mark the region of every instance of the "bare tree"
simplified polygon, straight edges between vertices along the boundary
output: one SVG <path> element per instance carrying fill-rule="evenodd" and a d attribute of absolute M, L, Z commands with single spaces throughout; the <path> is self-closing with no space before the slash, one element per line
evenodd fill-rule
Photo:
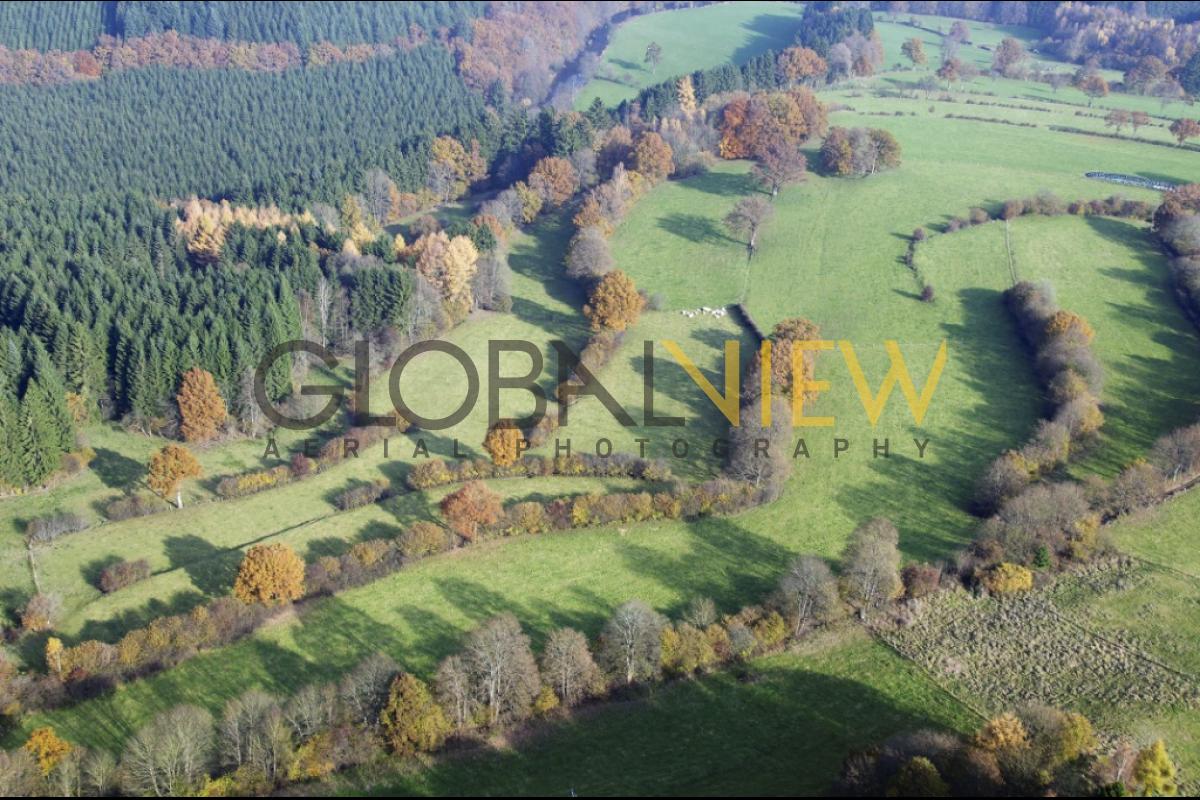
<path fill-rule="evenodd" d="M 606 625 L 601 636 L 599 654 L 606 671 L 630 684 L 653 676 L 658 673 L 661 650 L 661 636 L 666 620 L 641 600 L 631 600 L 619 607 Z"/>
<path fill-rule="evenodd" d="M 742 408 L 738 425 L 731 427 L 729 437 L 729 459 L 726 471 L 731 477 L 750 482 L 757 488 L 767 487 L 775 497 L 791 472 L 792 462 L 790 447 L 792 437 L 791 410 L 785 400 L 776 397 L 771 404 L 771 421 L 765 427 L 762 422 L 762 399 L 758 398 Z"/>
<path fill-rule="evenodd" d="M 724 219 L 724 223 L 734 234 L 747 237 L 747 245 L 749 253 L 753 255 L 757 246 L 757 236 L 760 228 L 773 214 L 773 208 L 769 202 L 761 197 L 756 196 L 741 198 Z"/>
<path fill-rule="evenodd" d="M 275 698 L 259 689 L 252 689 L 227 702 L 219 728 L 220 751 L 222 763 L 233 769 L 249 764 L 273 779 L 292 751 L 291 731 Z"/>
<path fill-rule="evenodd" d="M 466 726 L 472 718 L 476 705 L 475 697 L 472 688 L 470 671 L 464 659 L 459 656 L 451 656 L 444 659 L 440 664 L 435 677 L 435 693 L 439 703 L 446 711 L 455 727 L 460 729 Z"/>
<path fill-rule="evenodd" d="M 835 579 L 824 559 L 810 555 L 804 555 L 795 560 L 780 580 L 780 592 L 789 613 L 794 619 L 794 635 L 799 635 L 806 625 L 826 620 L 836 612 L 839 601 Z"/>
<path fill-rule="evenodd" d="M 540 677 L 528 640 L 513 614 L 503 614 L 494 618 L 472 633 L 468 639 L 465 655 L 476 695 L 487 712 L 492 724 L 526 717 L 540 688 Z"/>
<path fill-rule="evenodd" d="M 594 226 L 589 226 L 580 230 L 571 240 L 566 257 L 566 271 L 568 276 L 575 279 L 598 279 L 613 269 L 613 262 L 608 241 L 600 230 Z"/>
<path fill-rule="evenodd" d="M 364 192 L 363 197 L 366 211 L 371 215 L 379 226 L 389 223 L 393 198 L 398 192 L 396 185 L 388 175 L 381 170 L 373 169 L 366 172 L 364 179 Z"/>
<path fill-rule="evenodd" d="M 807 164 L 805 157 L 798 148 L 779 139 L 772 139 L 766 144 L 759 160 L 752 169 L 753 177 L 776 198 L 782 186 L 804 180 Z"/>
<path fill-rule="evenodd" d="M 560 628 L 550 634 L 542 655 L 542 673 L 565 706 L 573 706 L 587 695 L 600 679 L 599 670 L 594 661 L 586 639 L 582 634 L 572 628 Z"/>
<path fill-rule="evenodd" d="M 122 759 L 123 786 L 126 791 L 141 795 L 165 796 L 184 794 L 195 788 L 207 774 L 213 758 L 213 720 L 208 712 L 194 706 L 183 705 L 160 714 L 138 732 L 129 743 Z"/>
<path fill-rule="evenodd" d="M 391 658 L 382 654 L 376 654 L 369 657 L 348 673 L 339 684 L 339 697 L 353 720 L 361 724 L 371 724 L 386 701 L 392 679 L 400 672 L 399 665 Z"/>
<path fill-rule="evenodd" d="M 900 557 L 898 549 L 898 532 L 893 524 L 886 519 L 878 518 L 861 525 L 853 532 L 842 556 L 842 576 L 843 590 L 847 599 L 857 607 L 861 616 L 866 617 L 870 612 L 899 595 L 902 585 L 899 573 Z"/>
<path fill-rule="evenodd" d="M 305 740 L 331 725 L 335 717 L 337 708 L 337 690 L 335 684 L 309 684 L 302 688 L 290 698 L 284 707 L 284 716 L 298 739 Z"/>
<path fill-rule="evenodd" d="M 327 346 L 329 328 L 335 293 L 333 287 L 323 275 L 318 281 L 316 292 L 313 298 L 321 345 Z"/>

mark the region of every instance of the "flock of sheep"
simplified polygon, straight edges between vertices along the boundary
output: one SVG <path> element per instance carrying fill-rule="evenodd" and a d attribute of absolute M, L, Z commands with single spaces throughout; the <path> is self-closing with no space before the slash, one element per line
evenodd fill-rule
<path fill-rule="evenodd" d="M 712 308 L 704 306 L 694 310 L 683 310 L 679 313 L 688 318 L 693 318 L 707 314 L 717 318 L 721 318 L 727 315 L 727 309 L 723 308 Z"/>

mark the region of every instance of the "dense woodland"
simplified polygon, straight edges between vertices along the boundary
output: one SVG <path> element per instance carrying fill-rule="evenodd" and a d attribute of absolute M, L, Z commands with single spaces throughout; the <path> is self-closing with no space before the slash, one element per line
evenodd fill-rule
<path fill-rule="evenodd" d="M 443 28 L 465 36 L 470 19 L 483 13 L 484 2 L 433 3 L 429 2 L 363 2 L 350 5 L 334 2 L 266 2 L 244 3 L 216 0 L 197 2 L 151 2 L 126 0 L 121 2 L 15 2 L 0 4 L 0 43 L 13 48 L 73 50 L 91 47 L 101 35 L 133 37 L 169 30 L 200 37 L 259 42 L 291 42 L 301 45 L 324 40 L 339 44 L 388 41 L 409 34 L 412 24 L 431 32 Z"/>

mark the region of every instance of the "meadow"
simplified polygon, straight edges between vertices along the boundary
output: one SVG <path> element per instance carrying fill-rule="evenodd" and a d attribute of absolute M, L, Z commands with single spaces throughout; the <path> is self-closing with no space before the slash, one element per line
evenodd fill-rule
<path fill-rule="evenodd" d="M 641 89 L 671 77 L 728 63 L 740 64 L 768 50 L 780 51 L 791 43 L 798 27 L 803 7 L 795 3 L 751 2 L 723 3 L 704 7 L 653 13 L 635 17 L 617 27 L 609 44 L 603 53 L 596 75 L 576 96 L 576 107 L 583 109 L 598 97 L 609 107 L 634 98 Z M 662 60 L 655 68 L 645 62 L 646 47 L 655 41 L 662 47 Z"/>
<path fill-rule="evenodd" d="M 566 721 L 545 723 L 510 742 L 487 743 L 464 753 L 451 754 L 422 769 L 352 771 L 334 784 L 334 793 L 384 795 L 576 794 L 585 795 L 812 795 L 824 793 L 836 776 L 846 752 L 859 746 L 864 733 L 872 742 L 901 731 L 926 728 L 967 732 L 980 722 L 973 713 L 940 690 L 917 669 L 857 630 L 845 629 L 810 643 L 800 651 L 757 659 L 734 670 L 653 689 L 643 698 L 580 711 Z"/>
<path fill-rule="evenodd" d="M 920 302 L 918 277 L 902 261 L 914 228 L 938 232 L 951 217 L 1050 189 L 1069 201 L 1116 194 L 1154 202 L 1158 194 L 1088 180 L 1093 169 L 1188 181 L 1195 154 L 1172 144 L 1161 118 L 1137 134 L 1151 143 L 1050 130 L 1052 124 L 1103 133 L 1107 107 L 1161 108 L 1148 98 L 1111 97 L 1091 108 L 1075 90 L 984 77 L 932 97 L 915 87 L 927 70 L 904 69 L 822 92 L 834 124 L 885 127 L 904 148 L 901 168 L 863 180 L 810 176 L 780 193 L 753 260 L 720 221 L 738 199 L 756 192 L 743 162 L 722 162 L 706 174 L 659 185 L 634 208 L 612 239 L 615 261 L 662 304 L 644 315 L 601 378 L 636 419 L 643 411 L 644 341 L 674 340 L 718 386 L 725 340 L 738 338 L 746 355 L 752 339 L 728 317 L 685 317 L 681 311 L 744 302 L 763 327 L 796 315 L 816 321 L 826 338 L 851 343 L 873 389 L 889 368 L 882 340 L 898 340 L 919 389 L 943 340 L 950 357 L 927 415 L 919 426 L 897 392 L 877 426 L 868 422 L 840 351 L 821 354 L 815 376 L 833 384 L 804 413 L 836 418 L 835 427 L 800 431 L 808 447 L 779 501 L 732 518 L 646 524 L 496 541 L 426 561 L 362 588 L 312 602 L 240 642 L 74 707 L 32 717 L 25 728 L 48 723 L 73 742 L 116 748 L 155 712 L 186 701 L 214 710 L 252 684 L 282 695 L 335 676 L 377 650 L 426 678 L 478 623 L 503 610 L 515 613 L 537 644 L 555 627 L 568 624 L 594 636 L 613 607 L 634 596 L 671 615 L 696 596 L 711 596 L 725 612 L 763 597 L 798 552 L 836 558 L 854 525 L 880 514 L 896 521 L 905 560 L 945 560 L 970 539 L 977 521 L 966 511 L 975 479 L 1000 451 L 1026 438 L 1045 408 L 1029 355 L 1000 299 L 1011 282 L 1010 251 L 1018 277 L 1053 281 L 1061 304 L 1090 320 L 1107 376 L 1103 438 L 1069 474 L 1110 476 L 1144 452 L 1158 435 L 1196 419 L 1200 394 L 1200 341 L 1168 291 L 1166 265 L 1144 225 L 1105 219 L 1023 219 L 930 238 L 918 251 L 917 268 L 937 293 L 933 303 Z M 415 774 L 348 778 L 401 793 L 519 792 L 816 791 L 825 788 L 849 747 L 919 724 L 963 729 L 975 720 L 912 666 L 879 644 L 855 640 L 754 663 L 752 683 L 726 673 L 655 690 L 648 699 L 556 725 L 546 736 L 471 758 L 467 769 L 451 757 Z M 41 581 L 66 600 L 65 637 L 113 636 L 148 617 L 227 592 L 242 548 L 265 540 L 286 542 L 311 559 L 431 515 L 440 492 L 410 494 L 355 512 L 335 515 L 331 496 L 354 481 L 384 477 L 402 483 L 417 434 L 394 437 L 388 459 L 378 447 L 305 481 L 237 501 L 213 501 L 213 477 L 259 464 L 263 442 L 231 442 L 200 453 L 209 477 L 190 486 L 184 511 L 95 527 L 35 553 Z M 1198 495 L 1188 495 L 1147 516 L 1112 527 L 1116 542 L 1149 563 L 1131 592 L 1104 596 L 1084 624 L 1112 632 L 1132 629 L 1150 607 L 1163 616 L 1147 636 L 1146 652 L 1193 674 L 1200 662 L 1183 637 L 1197 617 L 1188 582 L 1200 569 L 1190 555 Z M 488 339 L 531 340 L 546 357 L 542 388 L 553 388 L 553 339 L 578 348 L 586 338 L 581 289 L 561 273 L 568 231 L 565 215 L 552 215 L 512 242 L 513 313 L 477 314 L 446 337 L 486 365 Z M 621 26 L 605 58 L 632 62 L 639 84 L 763 51 L 791 38 L 794 5 L 744 3 L 646 15 Z M 96 505 L 138 482 L 155 440 L 97 426 L 88 433 L 101 458 L 93 470 L 48 493 L 0 501 L 0 591 L 7 602 L 32 589 L 21 523 L 50 509 L 80 511 L 98 520 Z M 566 431 L 578 452 L 607 437 L 618 451 L 638 452 L 634 436 L 649 437 L 648 456 L 666 456 L 673 439 L 684 438 L 695 457 L 670 461 L 675 473 L 690 480 L 715 475 L 720 461 L 704 452 L 726 423 L 661 347 L 654 348 L 656 413 L 684 415 L 685 429 L 624 429 L 592 398 L 573 406 Z M 434 354 L 413 361 L 402 384 L 416 411 L 433 414 L 463 396 L 462 373 Z M 422 435 L 434 456 L 448 456 L 452 442 L 478 456 L 486 425 L 486 382 L 481 401 L 462 423 Z M 621 481 L 553 480 L 493 482 L 508 497 L 535 500 L 626 486 Z M 93 586 L 98 565 L 132 556 L 149 558 L 156 574 L 142 585 L 105 597 Z M 1194 725 L 1148 713 L 1135 720 L 1139 737 L 1163 726 L 1197 764 Z M 912 27 L 880 22 L 890 65 Z M 655 78 L 640 63 L 651 38 L 665 49 Z M 632 87 L 600 82 L 596 91 L 609 104 L 633 94 Z M 511 392 L 502 398 L 504 414 L 528 413 L 529 396 Z M 973 25 L 973 42 L 994 43 L 1008 31 Z M 513 353 L 500 362 L 508 375 L 528 370 L 528 359 Z M 384 408 L 388 386 L 376 379 L 371 400 Z M 1029 126 L 949 118 L 951 114 L 999 118 Z M 31 639 L 19 654 L 37 665 L 39 642 Z M 650 746 L 646 733 L 693 749 Z M 887 439 L 890 457 L 874 458 L 873 444 Z M 703 781 L 685 765 L 712 764 Z M 834 436 L 851 448 L 835 459 Z M 923 458 L 912 440 L 929 441 Z"/>

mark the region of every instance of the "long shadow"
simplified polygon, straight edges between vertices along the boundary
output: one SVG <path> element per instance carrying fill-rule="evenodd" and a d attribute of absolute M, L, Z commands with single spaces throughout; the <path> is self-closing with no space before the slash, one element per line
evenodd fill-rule
<path fill-rule="evenodd" d="M 764 13 L 756 16 L 740 25 L 743 29 L 754 35 L 731 55 L 731 63 L 739 66 L 767 49 L 780 50 L 792 41 L 800 24 L 799 16 Z"/>
<path fill-rule="evenodd" d="M 755 191 L 757 187 L 751 177 L 747 174 L 742 174 L 714 171 L 709 171 L 686 179 L 683 183 L 689 188 L 710 194 L 728 197 L 740 197 Z"/>
<path fill-rule="evenodd" d="M 220 549 L 205 539 L 195 534 L 167 537 L 164 543 L 164 549 L 170 563 L 170 569 L 183 569 L 194 586 L 205 595 L 214 596 L 225 594 L 232 588 L 238 567 L 243 559 L 243 553 L 237 549 Z"/>
<path fill-rule="evenodd" d="M 698 244 L 722 244 L 730 242 L 741 244 L 740 241 L 726 234 L 714 220 L 695 214 L 688 214 L 675 212 L 660 218 L 657 222 L 658 227 L 671 234 Z"/>
<path fill-rule="evenodd" d="M 131 486 L 145 474 L 145 468 L 143 464 L 122 454 L 107 448 L 97 448 L 95 457 L 91 463 L 90 468 L 107 488 L 124 489 Z"/>
<path fill-rule="evenodd" d="M 153 621 L 161 617 L 186 613 L 206 601 L 207 597 L 195 591 L 180 591 L 165 600 L 155 598 L 135 608 L 125 609 L 109 619 L 88 621 L 72 639 L 72 644 L 92 639 L 107 642 L 115 642 L 129 631 L 147 626 Z"/>
<path fill-rule="evenodd" d="M 372 787 L 387 794 L 477 795 L 482 794 L 562 796 L 659 795 L 823 795 L 829 791 L 847 755 L 904 731 L 953 728 L 961 711 L 948 702 L 922 709 L 919 696 L 908 697 L 893 688 L 835 674 L 826 665 L 814 670 L 805 661 L 789 657 L 655 689 L 645 701 L 602 705 L 584 719 L 563 721 L 511 749 L 474 751 L 468 757 L 443 759 L 425 770 L 389 778 L 387 785 Z"/>

